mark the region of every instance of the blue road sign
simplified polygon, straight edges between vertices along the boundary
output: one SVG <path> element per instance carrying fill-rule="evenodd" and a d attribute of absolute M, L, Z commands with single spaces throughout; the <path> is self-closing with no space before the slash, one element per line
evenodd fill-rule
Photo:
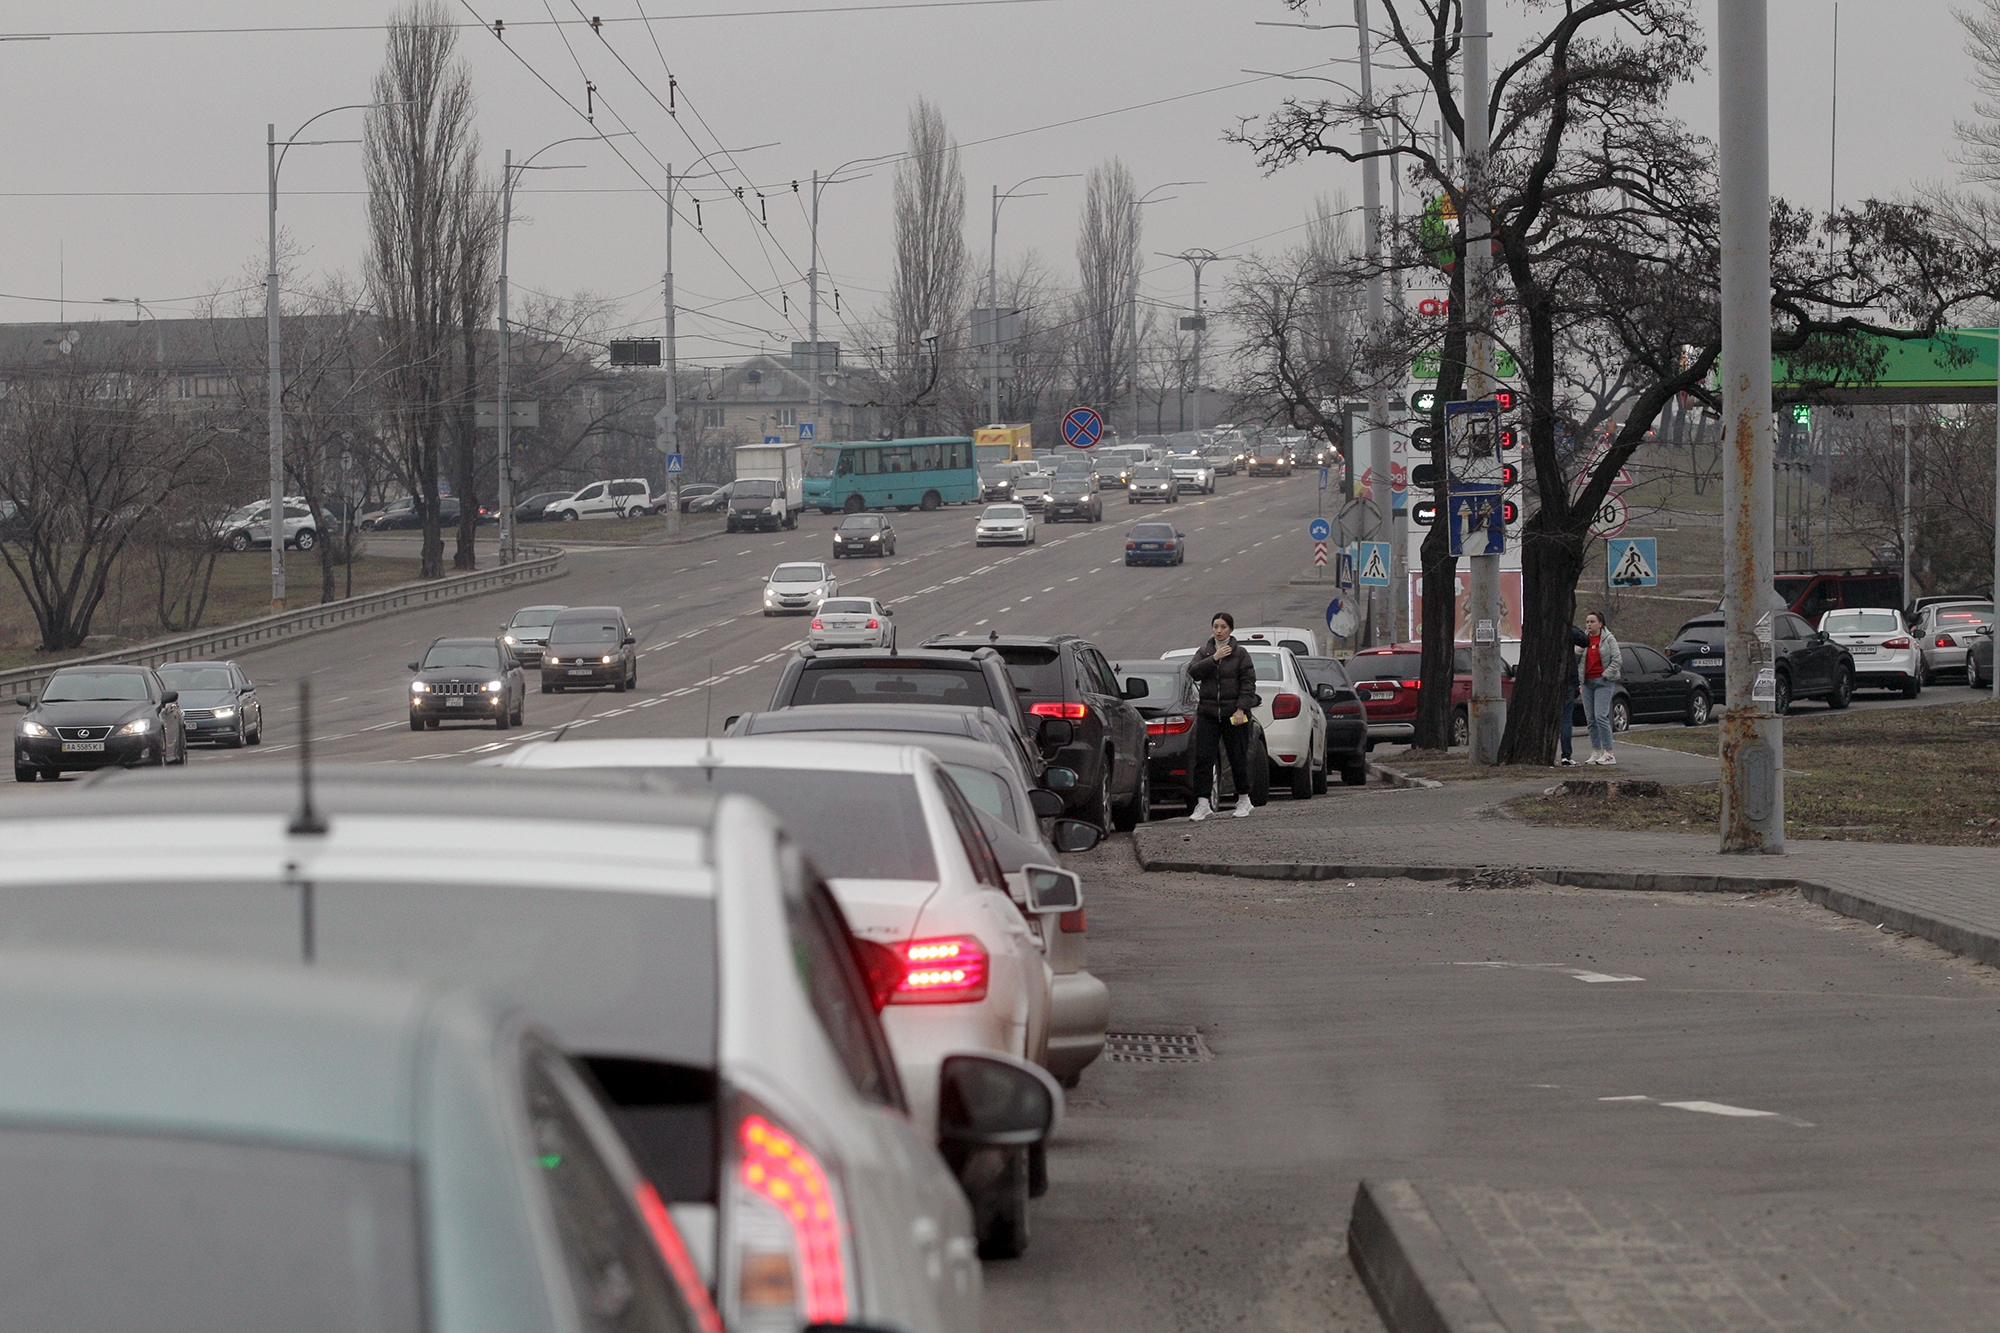
<path fill-rule="evenodd" d="M 1364 541 L 1357 543 L 1356 567 L 1357 571 L 1356 580 L 1359 585 L 1365 587 L 1388 587 L 1391 582 L 1391 544 L 1384 542 Z"/>
<path fill-rule="evenodd" d="M 1336 637 L 1347 638 L 1355 631 L 1357 618 L 1353 608 L 1339 598 L 1334 598 L 1328 604 L 1326 611 L 1326 622 L 1331 633 Z"/>
<path fill-rule="evenodd" d="M 1461 486 L 1452 487 L 1449 497 L 1450 553 L 1456 556 L 1483 556 L 1503 554 L 1505 549 L 1505 503 L 1500 486 Z"/>
<path fill-rule="evenodd" d="M 667 474 L 679 474 L 683 472 L 683 456 L 677 452 L 668 456 L 666 470 Z"/>
<path fill-rule="evenodd" d="M 1329 488 L 1330 467 L 1326 466 L 1322 466 L 1319 470 L 1319 489 L 1323 491 Z"/>
<path fill-rule="evenodd" d="M 801 442 L 812 441 L 815 437 L 815 428 L 813 423 L 805 422 L 797 425 L 797 439 Z"/>
<path fill-rule="evenodd" d="M 1332 530 L 1330 523 L 1324 517 L 1311 520 L 1308 529 L 1310 538 L 1316 542 L 1323 542 L 1330 538 Z"/>
<path fill-rule="evenodd" d="M 763 439 L 763 443 L 769 445 L 781 444 L 783 442 L 780 436 L 772 435 L 766 435 Z"/>
<path fill-rule="evenodd" d="M 1607 578 L 1609 587 L 1650 587 L 1658 585 L 1657 538 L 1612 538 L 1607 543 Z"/>
<path fill-rule="evenodd" d="M 1103 423 L 1098 413 L 1092 409 L 1085 407 L 1071 410 L 1062 420 L 1061 429 L 1065 442 L 1075 448 L 1086 449 L 1094 447 L 1102 437 Z"/>

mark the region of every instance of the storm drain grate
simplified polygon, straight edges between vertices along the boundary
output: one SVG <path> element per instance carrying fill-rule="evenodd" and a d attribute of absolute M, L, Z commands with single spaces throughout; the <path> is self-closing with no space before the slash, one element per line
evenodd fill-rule
<path fill-rule="evenodd" d="M 1147 1064 L 1207 1062 L 1212 1056 L 1198 1033 L 1190 1029 L 1172 1032 L 1107 1032 L 1103 1057 L 1107 1062 Z"/>

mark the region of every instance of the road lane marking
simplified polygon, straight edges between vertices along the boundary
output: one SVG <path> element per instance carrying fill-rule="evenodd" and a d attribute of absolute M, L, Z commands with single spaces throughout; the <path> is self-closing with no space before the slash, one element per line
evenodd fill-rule
<path fill-rule="evenodd" d="M 1660 1101 L 1654 1104 L 1669 1109 L 1675 1109 L 1736 1119 L 1772 1120 L 1795 1127 L 1804 1128 L 1816 1127 L 1812 1122 L 1777 1112 L 1705 1100 Z M 1622 1095 L 1597 1098 L 1602 1103 L 1644 1103 L 1654 1101 L 1647 1095 Z"/>
<path fill-rule="evenodd" d="M 1524 963 L 1501 961 L 1479 961 L 1475 962 L 1456 962 L 1453 966 L 1498 969 L 1512 969 L 1551 972 L 1567 975 L 1578 981 L 1595 984 L 1605 983 L 1642 982 L 1646 979 L 1639 976 L 1612 974 L 1558 964 Z"/>

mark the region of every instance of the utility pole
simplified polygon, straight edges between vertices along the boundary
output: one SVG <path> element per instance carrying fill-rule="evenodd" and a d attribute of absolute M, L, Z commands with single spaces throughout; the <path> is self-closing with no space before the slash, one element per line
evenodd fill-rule
<path fill-rule="evenodd" d="M 664 325 L 663 357 L 664 377 L 664 404 L 655 417 L 657 447 L 666 460 L 678 453 L 676 317 L 672 260 L 675 178 L 670 162 L 666 167 L 667 207 L 665 234 L 665 270 L 663 276 Z M 676 538 L 680 533 L 679 474 L 668 473 L 667 536 Z M 817 373 L 813 377 L 816 401 Z M 814 247 L 817 240 L 815 228 Z"/>
<path fill-rule="evenodd" d="M 1140 232 L 1139 209 L 1149 202 L 1151 195 L 1161 189 L 1205 184 L 1205 181 L 1179 181 L 1162 183 L 1150 189 L 1132 203 L 1131 229 L 1134 246 L 1132 254 L 1131 286 L 1128 298 L 1128 334 L 1130 341 L 1130 409 L 1133 436 L 1140 434 L 1140 416 L 1139 355 L 1137 309 L 1140 276 L 1137 245 Z"/>
<path fill-rule="evenodd" d="M 1370 336 L 1379 336 L 1384 326 L 1385 298 L 1381 258 L 1381 203 L 1379 134 L 1372 103 L 1371 35 L 1368 20 L 1368 0 L 1354 0 L 1355 23 L 1358 30 L 1361 97 L 1366 116 L 1362 128 L 1365 252 L 1369 275 L 1366 290 L 1366 311 Z M 1374 518 L 1369 535 L 1373 541 L 1394 542 L 1390 479 L 1390 437 L 1387 425 L 1389 406 L 1379 376 L 1370 395 L 1369 466 L 1372 475 L 1371 496 Z M 1384 642 L 1393 635 L 1391 607 L 1393 596 L 1374 598 L 1371 591 L 1371 633 L 1373 643 Z"/>
<path fill-rule="evenodd" d="M 809 289 L 809 325 L 810 355 L 809 417 L 817 433 L 822 400 L 819 328 L 818 267 L 818 225 L 820 178 L 816 168 L 812 176 L 810 252 L 808 277 Z"/>
<path fill-rule="evenodd" d="M 997 305 L 997 226 L 1001 203 L 1008 199 L 1023 197 L 1042 197 L 1041 193 L 1022 195 L 1015 193 L 1027 184 L 1047 180 L 1078 178 L 1082 173 L 1061 173 L 1033 176 L 1018 182 L 1004 193 L 993 187 L 990 217 L 989 249 L 988 300 L 989 317 L 992 323 L 988 331 L 988 423 L 1000 424 L 999 390 L 1001 363 L 1001 325 Z"/>
<path fill-rule="evenodd" d="M 1726 432 L 1724 483 L 1724 582 L 1726 701 L 1721 738 L 1721 852 L 1780 854 L 1784 851 L 1783 724 L 1775 714 L 1773 624 L 1773 478 L 1770 289 L 1768 86 L 1768 26 L 1766 0 L 1731 0 L 1720 6 L 1717 31 L 1720 138 L 1722 378 Z"/>
<path fill-rule="evenodd" d="M 499 563 L 503 566 L 513 563 L 515 543 L 511 454 L 510 351 L 508 260 L 514 174 L 511 149 L 503 154 L 503 223 L 500 242 L 500 259 L 497 289 L 498 356 L 496 394 L 497 400 L 497 471 L 499 534 Z"/>
<path fill-rule="evenodd" d="M 281 346 L 278 257 L 278 155 L 274 124 L 267 124 L 268 250 L 266 285 L 267 355 L 267 426 L 269 449 L 270 604 L 273 614 L 287 609 L 286 573 L 284 563 L 284 475 Z"/>
<path fill-rule="evenodd" d="M 1465 218 L 1468 318 L 1484 324 L 1494 308 L 1485 277 L 1490 266 L 1491 220 L 1483 206 L 1490 144 L 1488 0 L 1465 0 L 1463 11 L 1465 127 L 1464 160 L 1467 204 Z M 1475 555 L 1467 558 L 1470 569 L 1467 617 L 1472 646 L 1472 691 L 1469 706 L 1470 756 L 1475 764 L 1496 765 L 1505 724 L 1500 645 L 1503 617 L 1498 555 Z M 1490 340 L 1482 331 L 1469 338 L 1465 394 L 1468 399 L 1484 398 L 1492 391 Z"/>
<path fill-rule="evenodd" d="M 1205 317 L 1202 312 L 1201 289 L 1203 268 L 1209 263 L 1235 258 L 1235 256 L 1220 256 L 1208 249 L 1189 249 L 1176 254 L 1156 252 L 1160 257 L 1179 260 L 1190 264 L 1194 277 L 1192 330 L 1194 337 L 1192 356 L 1192 369 L 1196 402 L 1194 429 L 1200 430 L 1202 342 L 1205 329 Z"/>

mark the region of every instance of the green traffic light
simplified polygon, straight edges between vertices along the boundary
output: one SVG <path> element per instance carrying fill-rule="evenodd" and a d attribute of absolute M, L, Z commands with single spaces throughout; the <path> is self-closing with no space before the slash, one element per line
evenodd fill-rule
<path fill-rule="evenodd" d="M 1791 409 L 1791 415 L 1794 422 L 1800 425 L 1810 425 L 1812 408 L 1808 405 L 1798 404 Z"/>

